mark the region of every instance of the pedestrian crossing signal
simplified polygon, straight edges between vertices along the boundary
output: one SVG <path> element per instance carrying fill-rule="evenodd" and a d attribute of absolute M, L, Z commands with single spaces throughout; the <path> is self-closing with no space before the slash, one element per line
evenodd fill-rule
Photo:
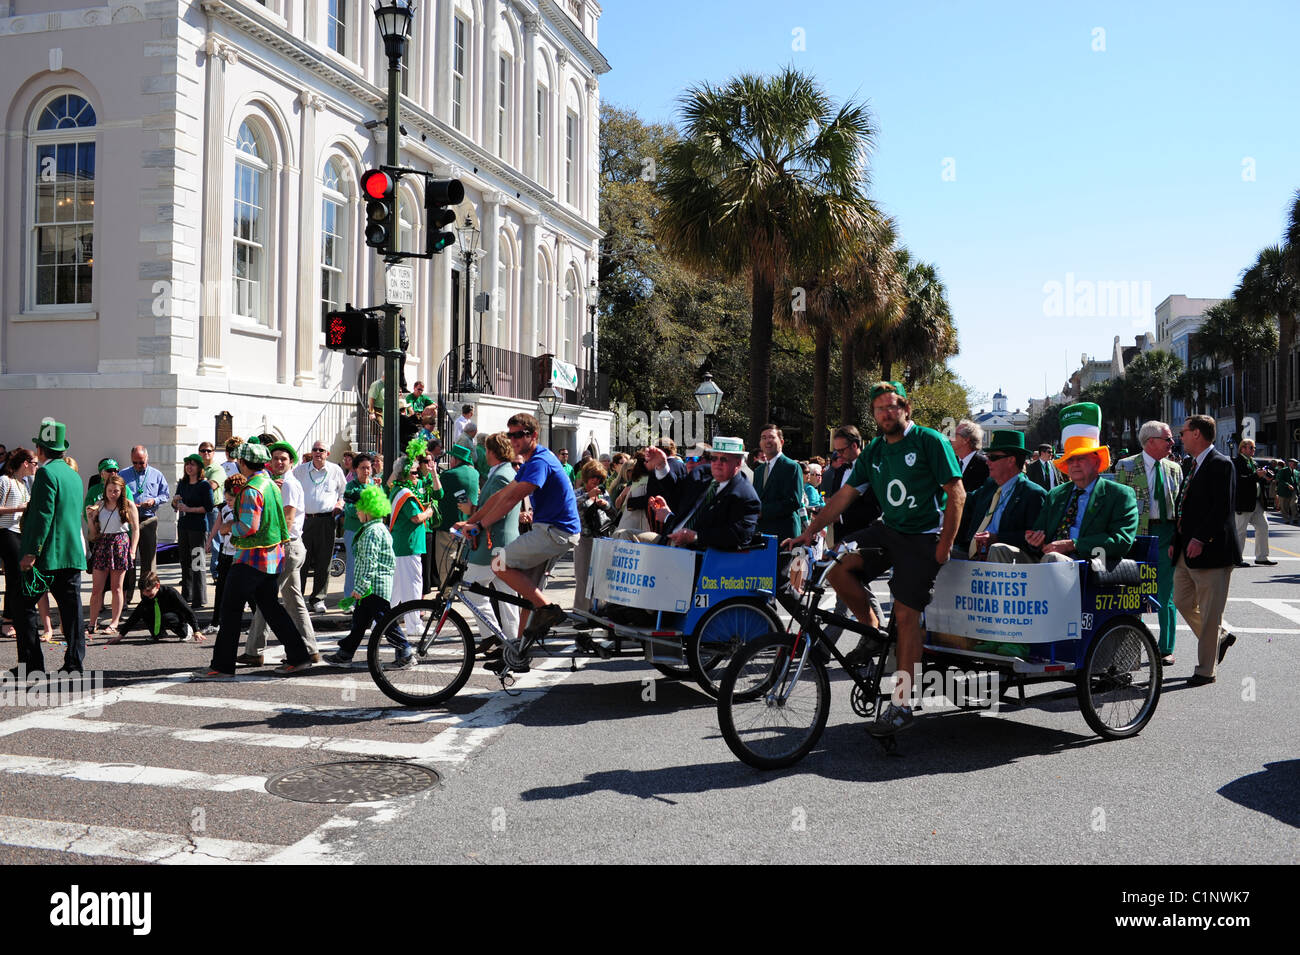
<path fill-rule="evenodd" d="M 352 353 L 378 352 L 382 349 L 380 320 L 368 312 L 353 308 L 349 305 L 345 310 L 327 312 L 324 317 L 324 330 L 327 348 Z"/>

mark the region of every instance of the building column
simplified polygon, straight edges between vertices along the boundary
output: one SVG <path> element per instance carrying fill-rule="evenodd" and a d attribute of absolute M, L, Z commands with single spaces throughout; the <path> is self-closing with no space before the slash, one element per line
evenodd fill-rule
<path fill-rule="evenodd" d="M 481 212 L 482 245 L 484 254 L 481 270 L 481 290 L 490 293 L 490 309 L 482 317 L 482 343 L 501 348 L 496 338 L 496 315 L 501 303 L 502 290 L 497 288 L 500 262 L 500 247 L 499 234 L 501 226 L 501 206 L 505 199 L 505 194 L 497 192 L 488 192 L 483 195 L 483 206 Z"/>
<path fill-rule="evenodd" d="M 498 94 L 497 86 L 499 66 L 498 62 L 499 48 L 497 31 L 500 27 L 500 8 L 498 0 L 484 0 L 484 42 L 482 47 L 484 59 L 483 68 L 478 72 L 483 84 L 480 113 L 481 135 L 478 141 L 489 154 L 496 156 L 495 112 Z"/>
<path fill-rule="evenodd" d="M 204 49 L 206 60 L 204 179 L 204 208 L 210 212 L 204 218 L 200 300 L 201 316 L 199 361 L 197 371 L 199 375 L 223 375 L 225 371 L 222 355 L 223 308 L 227 284 L 222 265 L 223 243 L 228 222 L 223 192 L 227 143 L 222 131 L 226 124 L 224 99 L 226 66 L 238 61 L 235 47 L 218 36 L 209 36 Z"/>
<path fill-rule="evenodd" d="M 433 111 L 437 117 L 445 122 L 448 126 L 452 126 L 451 99 L 451 75 L 452 49 L 453 5 L 450 1 L 437 4 L 437 24 L 436 35 L 430 48 L 436 54 L 433 63 L 446 65 L 442 68 L 429 67 L 434 79 L 433 88 Z"/>
<path fill-rule="evenodd" d="M 568 106 L 567 68 L 569 57 L 567 50 L 560 48 L 555 54 L 557 69 L 556 79 L 551 101 L 551 121 L 552 133 L 550 140 L 551 169 L 553 173 L 549 189 L 560 203 L 565 201 L 565 158 L 566 138 L 565 134 Z"/>
<path fill-rule="evenodd" d="M 585 218 L 591 221 L 596 221 L 599 201 L 599 149 L 600 107 L 597 82 L 593 77 L 586 80 L 588 122 L 584 131 L 583 155 L 581 159 L 584 203 L 581 210 Z"/>
<path fill-rule="evenodd" d="M 537 67 L 537 38 L 540 26 L 540 16 L 534 13 L 527 13 L 523 18 L 524 52 L 523 89 L 522 104 L 523 114 L 522 172 L 535 181 L 541 181 L 537 166 L 541 160 L 537 150 L 537 92 L 538 88 Z"/>
<path fill-rule="evenodd" d="M 315 145 L 316 114 L 324 109 L 324 100 L 317 94 L 304 90 L 298 96 L 301 118 L 301 174 L 299 186 L 299 227 L 300 247 L 306 250 L 320 247 L 318 213 L 320 203 L 316 188 Z M 301 268 L 298 272 L 297 297 L 297 319 L 293 353 L 295 357 L 293 381 L 296 388 L 315 384 L 317 380 L 315 361 L 316 328 L 319 320 L 319 302 L 316 289 L 319 273 L 317 269 Z"/>
<path fill-rule="evenodd" d="M 539 275 L 537 267 L 538 250 L 537 245 L 538 228 L 542 219 L 537 215 L 529 215 L 524 218 L 521 247 L 522 267 L 522 277 L 521 326 L 519 352 L 530 356 L 535 354 L 538 340 L 538 293 Z"/>

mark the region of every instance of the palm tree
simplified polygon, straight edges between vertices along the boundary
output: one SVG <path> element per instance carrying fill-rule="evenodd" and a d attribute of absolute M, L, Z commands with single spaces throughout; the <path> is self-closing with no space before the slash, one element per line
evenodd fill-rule
<path fill-rule="evenodd" d="M 1234 406 L 1237 435 L 1242 435 L 1245 411 L 1242 383 L 1244 370 L 1248 360 L 1277 347 L 1277 331 L 1271 317 L 1245 312 L 1236 292 L 1233 297 L 1218 303 L 1206 310 L 1204 320 L 1194 337 L 1196 350 L 1219 361 L 1231 361 L 1234 377 Z"/>
<path fill-rule="evenodd" d="M 1295 309 L 1288 313 L 1288 320 L 1279 315 L 1279 359 L 1277 367 L 1279 440 L 1278 455 L 1289 458 L 1291 437 L 1287 408 L 1290 398 L 1290 352 L 1295 333 Z M 1290 211 L 1288 223 L 1284 236 L 1283 265 L 1293 287 L 1300 288 L 1300 191 L 1296 192 Z"/>
<path fill-rule="evenodd" d="M 871 228 L 872 210 L 866 198 L 864 160 L 876 135 L 865 106 L 850 102 L 835 110 L 829 96 L 808 76 L 789 68 L 772 77 L 743 74 L 718 88 L 705 83 L 688 90 L 682 100 L 682 138 L 666 149 L 658 185 L 663 203 L 656 225 L 663 244 L 691 267 L 731 275 L 748 274 L 751 298 L 749 438 L 755 442 L 769 410 L 771 357 L 775 290 L 786 273 L 792 249 L 813 242 L 828 257 Z"/>
<path fill-rule="evenodd" d="M 877 213 L 874 229 L 863 234 L 836 259 L 801 263 L 796 274 L 806 276 L 781 303 L 778 314 L 784 319 L 811 329 L 814 343 L 812 454 L 822 453 L 828 445 L 828 397 L 832 340 L 837 336 L 848 337 L 887 303 L 896 290 L 896 273 L 885 265 L 895 234 L 893 221 Z M 802 289 L 802 312 L 794 307 Z M 852 420 L 850 415 L 841 420 Z"/>
<path fill-rule="evenodd" d="M 1151 350 L 1137 355 L 1126 369 L 1124 377 L 1129 380 L 1130 396 L 1135 402 L 1134 410 L 1138 417 L 1149 419 L 1163 417 L 1164 400 L 1176 391 L 1184 371 L 1183 362 L 1173 353 L 1161 350 Z"/>
<path fill-rule="evenodd" d="M 1296 314 L 1300 307 L 1300 285 L 1284 266 L 1284 253 L 1281 247 L 1274 245 L 1260 251 L 1256 263 L 1245 271 L 1234 297 L 1240 300 L 1242 315 L 1258 320 L 1277 321 L 1277 413 L 1278 453 L 1286 458 L 1290 452 L 1290 435 L 1286 410 L 1290 400 L 1288 366 L 1291 347 L 1296 334 Z M 1241 422 L 1239 414 L 1238 419 L 1239 434 Z"/>
<path fill-rule="evenodd" d="M 902 318 L 888 337 L 890 356 L 904 365 L 907 388 L 911 388 L 915 381 L 927 377 L 934 368 L 958 353 L 958 343 L 945 288 L 934 265 L 927 263 L 915 263 L 908 269 L 905 279 L 905 303 Z M 882 363 L 882 376 L 889 378 L 884 372 L 892 370 L 892 362 L 888 368 Z"/>
<path fill-rule="evenodd" d="M 1181 400 L 1190 414 L 1204 414 L 1216 395 L 1219 378 L 1217 370 L 1212 363 L 1207 363 L 1198 356 L 1191 359 L 1191 364 L 1180 374 L 1172 393 Z"/>

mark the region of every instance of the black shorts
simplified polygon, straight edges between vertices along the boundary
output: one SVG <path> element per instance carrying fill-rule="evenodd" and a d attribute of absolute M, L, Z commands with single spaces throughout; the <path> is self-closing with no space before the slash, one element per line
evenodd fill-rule
<path fill-rule="evenodd" d="M 877 556 L 863 555 L 863 567 L 855 572 L 866 585 L 892 567 L 893 573 L 889 583 L 890 592 L 896 601 L 914 610 L 923 610 L 932 599 L 935 579 L 941 566 L 935 558 L 939 533 L 905 534 L 892 530 L 879 519 L 863 530 L 849 536 L 844 540 L 855 542 L 860 549 L 877 548 L 882 552 Z"/>

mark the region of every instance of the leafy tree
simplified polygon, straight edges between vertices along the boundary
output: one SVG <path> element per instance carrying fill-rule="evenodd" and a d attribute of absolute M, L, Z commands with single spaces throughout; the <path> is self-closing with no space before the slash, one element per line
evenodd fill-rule
<path fill-rule="evenodd" d="M 1184 370 L 1182 360 L 1172 353 L 1161 350 L 1151 350 L 1140 354 L 1133 359 L 1125 370 L 1124 377 L 1128 380 L 1129 394 L 1136 417 L 1146 420 L 1162 418 L 1165 399 L 1175 393 Z M 1138 434 L 1135 428 L 1132 433 Z"/>
<path fill-rule="evenodd" d="M 682 138 L 667 147 L 660 168 L 658 234 L 665 245 L 685 263 L 704 271 L 748 278 L 751 299 L 749 409 L 748 439 L 755 442 L 769 411 L 775 289 L 787 272 L 792 247 L 810 242 L 832 252 L 869 228 L 873 212 L 864 194 L 861 164 L 875 134 L 865 106 L 850 102 L 835 110 L 828 95 L 808 76 L 789 68 L 774 76 L 741 75 L 718 88 L 707 83 L 688 89 L 682 100 Z"/>
<path fill-rule="evenodd" d="M 1284 265 L 1284 249 L 1275 245 L 1261 250 L 1254 265 L 1246 270 L 1233 297 L 1239 298 L 1242 314 L 1253 319 L 1266 318 L 1277 322 L 1277 360 L 1278 436 L 1278 452 L 1285 457 L 1290 454 L 1290 439 L 1286 410 L 1290 399 L 1288 365 L 1291 347 L 1296 335 L 1296 315 L 1300 308 L 1300 285 Z M 1238 433 L 1242 423 L 1238 417 Z"/>
<path fill-rule="evenodd" d="M 1277 330 L 1271 318 L 1256 311 L 1248 313 L 1243 310 L 1238 296 L 1235 292 L 1233 296 L 1206 309 L 1204 320 L 1194 337 L 1194 344 L 1198 351 L 1211 356 L 1217 361 L 1231 362 L 1236 386 L 1233 390 L 1236 428 L 1238 434 L 1242 434 L 1245 411 L 1244 403 L 1243 374 L 1247 361 L 1277 347 Z"/>

